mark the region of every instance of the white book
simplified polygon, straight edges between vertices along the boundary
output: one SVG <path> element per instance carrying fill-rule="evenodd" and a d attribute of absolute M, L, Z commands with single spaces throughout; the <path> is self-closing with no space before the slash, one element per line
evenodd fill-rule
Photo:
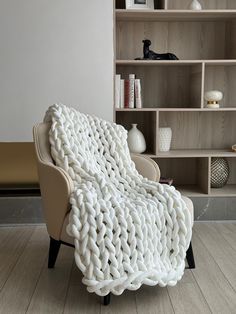
<path fill-rule="evenodd" d="M 134 108 L 135 100 L 135 74 L 129 74 L 129 108 Z"/>
<path fill-rule="evenodd" d="M 141 87 L 141 83 L 140 79 L 135 79 L 135 102 L 136 108 L 142 108 L 142 102 Z"/>
<path fill-rule="evenodd" d="M 124 108 L 125 96 L 125 81 L 126 80 L 122 79 L 120 81 L 120 108 Z"/>
<path fill-rule="evenodd" d="M 120 108 L 120 86 L 121 76 L 120 74 L 116 74 L 115 79 L 115 108 Z"/>

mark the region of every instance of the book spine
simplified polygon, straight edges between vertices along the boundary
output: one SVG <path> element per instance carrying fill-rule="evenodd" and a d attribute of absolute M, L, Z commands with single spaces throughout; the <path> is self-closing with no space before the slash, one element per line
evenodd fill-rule
<path fill-rule="evenodd" d="M 129 108 L 129 99 L 130 95 L 129 88 L 130 87 L 129 80 L 125 80 L 125 91 L 124 108 Z"/>
<path fill-rule="evenodd" d="M 120 84 L 120 108 L 124 108 L 125 98 L 125 84 L 124 79 L 121 79 Z"/>
<path fill-rule="evenodd" d="M 142 108 L 142 102 L 141 87 L 141 83 L 140 79 L 135 79 L 135 102 L 136 108 Z"/>
<path fill-rule="evenodd" d="M 115 108 L 120 108 L 120 86 L 121 76 L 120 74 L 116 74 L 115 79 Z"/>
<path fill-rule="evenodd" d="M 130 74 L 129 77 L 129 94 L 130 92 L 129 101 L 129 108 L 134 108 L 135 98 L 135 74 Z"/>

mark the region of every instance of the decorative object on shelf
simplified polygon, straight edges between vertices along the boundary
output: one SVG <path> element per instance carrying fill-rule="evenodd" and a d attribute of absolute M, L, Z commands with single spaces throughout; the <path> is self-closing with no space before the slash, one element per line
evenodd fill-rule
<path fill-rule="evenodd" d="M 232 151 L 235 152 L 236 152 L 236 144 L 232 145 Z"/>
<path fill-rule="evenodd" d="M 161 177 L 159 181 L 159 183 L 163 184 L 172 185 L 173 183 L 173 178 L 167 178 Z"/>
<path fill-rule="evenodd" d="M 153 10 L 154 8 L 154 0 L 127 0 L 125 1 L 126 5 L 126 9 L 146 9 Z"/>
<path fill-rule="evenodd" d="M 166 152 L 170 150 L 171 141 L 172 137 L 172 129 L 169 127 L 161 127 L 163 128 L 159 128 L 159 151 L 162 152 Z"/>
<path fill-rule="evenodd" d="M 162 53 L 160 54 L 153 51 L 148 48 L 151 46 L 151 42 L 149 39 L 145 39 L 141 42 L 143 42 L 143 57 L 141 58 L 137 58 L 134 60 L 179 60 L 177 56 L 172 53 Z"/>
<path fill-rule="evenodd" d="M 202 10 L 202 6 L 200 2 L 197 0 L 193 0 L 189 5 L 189 9 L 192 10 L 197 10 L 195 11 Z"/>
<path fill-rule="evenodd" d="M 229 165 L 227 159 L 223 158 L 215 157 L 211 159 L 211 187 L 214 188 L 221 188 L 226 185 L 227 182 L 229 178 Z"/>
<path fill-rule="evenodd" d="M 221 101 L 223 97 L 223 93 L 221 91 L 215 90 L 211 90 L 206 92 L 205 93 L 204 97 L 207 102 L 207 103 L 206 107 L 212 109 L 216 109 L 220 107 L 219 102 L 220 101 Z"/>
<path fill-rule="evenodd" d="M 146 142 L 144 136 L 141 131 L 137 128 L 137 124 L 132 124 L 132 128 L 129 130 L 128 134 L 128 138 L 127 140 L 130 151 L 130 152 L 135 153 L 143 153 L 146 149 Z"/>

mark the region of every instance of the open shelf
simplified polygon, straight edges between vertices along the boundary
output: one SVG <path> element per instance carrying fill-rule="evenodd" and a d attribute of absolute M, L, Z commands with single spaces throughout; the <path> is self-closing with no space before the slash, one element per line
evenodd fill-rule
<path fill-rule="evenodd" d="M 215 197 L 226 196 L 235 196 L 236 198 L 236 158 L 230 157 L 232 156 L 227 156 L 227 160 L 229 165 L 229 179 L 227 183 L 224 187 L 220 188 L 210 188 L 210 195 Z M 220 157 L 222 156 L 218 156 L 216 157 Z"/>
<path fill-rule="evenodd" d="M 202 9 L 206 10 L 218 10 L 222 11 L 223 10 L 227 10 L 236 9 L 236 4 L 235 0 L 200 0 L 201 6 L 202 4 Z M 177 10 L 188 9 L 188 7 L 191 1 L 189 0 L 167 0 L 167 5 L 168 9 Z"/>
<path fill-rule="evenodd" d="M 160 158 L 155 159 L 158 164 L 160 168 L 161 173 L 161 177 L 169 178 L 173 178 L 173 185 L 179 190 L 185 190 L 185 195 L 189 195 L 190 191 L 193 194 L 208 194 L 209 190 L 209 180 L 208 175 L 209 163 L 208 158 L 197 158 L 174 158 L 170 159 Z M 186 173 L 188 174 L 186 177 Z"/>
<path fill-rule="evenodd" d="M 155 0 L 155 10 L 125 10 L 125 0 L 116 0 L 115 22 L 116 42 L 116 50 L 115 63 L 116 73 L 121 75 L 124 80 L 133 72 L 141 80 L 143 103 L 143 109 L 132 109 L 126 108 L 114 109 L 115 121 L 129 130 L 132 123 L 137 123 L 139 128 L 144 134 L 147 144 L 147 151 L 142 155 L 149 156 L 156 160 L 160 168 L 162 177 L 174 178 L 173 185 L 182 193 L 190 197 L 236 197 L 236 153 L 231 150 L 231 146 L 236 143 L 236 0 L 200 0 L 203 10 L 199 11 L 186 10 L 191 0 Z M 230 170 L 230 177 L 226 186 L 220 189 L 214 189 L 210 187 L 210 166 L 212 157 L 223 157 L 228 159 Z M 173 52 L 180 60 L 134 60 L 143 56 L 143 39 L 150 39 L 152 43 L 150 49 L 159 53 Z M 172 127 L 172 137 L 171 150 L 167 152 L 158 152 L 158 133 L 159 127 Z M 204 92 L 208 90 L 219 90 L 223 92 L 224 96 L 219 109 L 213 109 L 205 108 Z"/>
<path fill-rule="evenodd" d="M 232 145 L 236 143 L 236 111 L 205 111 L 207 112 L 199 111 L 184 111 L 180 112 L 166 111 L 159 111 L 159 123 L 160 127 L 171 127 L 172 131 L 172 137 L 171 150 L 205 150 L 203 149 L 231 150 Z"/>
<path fill-rule="evenodd" d="M 175 64 L 175 66 L 165 64 L 165 66 L 155 63 L 152 67 L 142 66 L 117 66 L 116 73 L 120 74 L 124 79 L 127 78 L 130 73 L 134 73 L 136 77 L 141 79 L 142 93 L 144 107 L 151 108 L 159 108 L 164 107 L 169 108 L 190 107 L 192 108 L 197 107 L 201 108 L 202 66 L 201 64 L 183 64 L 179 65 Z"/>
<path fill-rule="evenodd" d="M 157 129 L 157 115 L 155 111 L 136 112 L 132 112 L 128 111 L 126 112 L 120 111 L 122 112 L 116 112 L 116 123 L 122 125 L 126 130 L 130 130 L 132 126 L 132 124 L 138 124 L 138 128 L 143 134 L 145 138 L 147 147 L 145 154 L 151 156 L 155 156 L 156 154 L 156 132 L 152 131 Z"/>
<path fill-rule="evenodd" d="M 231 107 L 236 107 L 236 65 L 224 64 L 226 65 L 215 65 L 207 64 L 205 67 L 205 85 L 204 87 L 205 91 L 212 90 L 219 90 L 223 92 L 223 98 L 221 102 L 220 101 L 220 106 L 224 108 Z"/>
<path fill-rule="evenodd" d="M 234 11 L 234 20 L 220 20 L 216 21 L 212 20 L 207 17 L 205 21 L 196 21 L 190 17 L 189 21 L 184 20 L 174 21 L 172 17 L 170 21 L 163 21 L 159 20 L 155 21 L 121 21 L 117 20 L 116 35 L 116 60 L 134 60 L 135 58 L 143 56 L 143 46 L 142 39 L 149 38 L 152 42 L 150 49 L 156 52 L 163 53 L 168 52 L 173 53 L 181 60 L 211 60 L 236 59 L 236 47 L 234 39 L 236 35 L 236 11 Z M 190 14 L 201 14 L 198 12 L 184 12 L 182 16 L 187 16 Z M 168 14 L 170 13 L 161 11 L 159 14 Z M 138 12 L 132 12 L 135 16 L 139 14 Z M 224 16 L 230 16 L 227 11 Z M 182 41 L 188 42 L 187 46 Z M 150 12 L 145 13 L 150 15 Z M 214 16 L 218 13 L 213 13 Z"/>

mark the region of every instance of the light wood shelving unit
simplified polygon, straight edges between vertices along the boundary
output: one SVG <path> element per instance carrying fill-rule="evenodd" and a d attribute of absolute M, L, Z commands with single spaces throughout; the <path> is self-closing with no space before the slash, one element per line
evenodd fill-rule
<path fill-rule="evenodd" d="M 157 161 L 164 177 L 172 177 L 177 188 L 186 195 L 193 197 L 236 197 L 236 153 L 231 151 L 231 146 L 236 143 L 236 0 L 201 0 L 204 10 L 200 11 L 190 11 L 186 9 L 191 0 L 169 0 L 155 1 L 155 10 L 125 10 L 125 0 L 116 0 L 115 21 L 115 43 L 116 49 L 115 66 L 116 72 L 127 78 L 129 73 L 135 73 L 137 77 L 141 79 L 144 109 L 114 109 L 114 120 L 129 130 L 132 123 L 136 123 L 145 136 L 147 147 L 145 154 Z M 210 184 L 210 166 L 212 157 L 226 157 L 230 167 L 230 177 L 226 187 L 219 189 L 211 189 Z M 145 37 L 152 41 L 151 49 L 160 52 L 171 52 L 177 55 L 180 60 L 166 61 L 138 61 L 133 59 L 142 56 L 142 41 Z M 218 88 L 224 95 L 220 109 L 213 110 L 205 108 L 204 91 Z M 171 151 L 164 153 L 158 151 L 158 133 L 159 127 L 168 126 L 172 128 L 172 138 Z"/>

